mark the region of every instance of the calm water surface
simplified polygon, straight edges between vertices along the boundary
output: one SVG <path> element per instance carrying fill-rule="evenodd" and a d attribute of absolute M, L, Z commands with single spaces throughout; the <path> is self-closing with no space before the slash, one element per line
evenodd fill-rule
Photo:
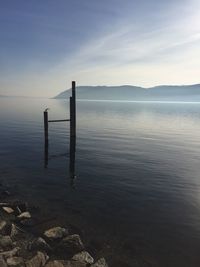
<path fill-rule="evenodd" d="M 83 101 L 77 101 L 77 116 L 76 179 L 72 185 L 69 175 L 69 123 L 50 124 L 50 133 L 49 162 L 47 170 L 44 167 L 43 117 L 43 110 L 48 106 L 50 119 L 64 119 L 69 117 L 68 108 L 68 102 L 63 100 L 16 98 L 0 98 L 0 178 L 15 189 L 16 194 L 33 203 L 37 204 L 43 209 L 45 216 L 55 216 L 58 223 L 69 223 L 81 230 L 84 237 L 90 246 L 103 253 L 108 257 L 111 266 L 146 266 L 195 267 L 200 265 L 200 126 L 200 103 L 155 103 Z"/>

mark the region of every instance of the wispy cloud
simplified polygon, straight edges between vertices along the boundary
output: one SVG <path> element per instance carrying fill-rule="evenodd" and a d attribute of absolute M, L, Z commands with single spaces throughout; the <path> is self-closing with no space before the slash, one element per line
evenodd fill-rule
<path fill-rule="evenodd" d="M 1 82 L 1 88 L 15 88 L 25 94 L 30 94 L 53 95 L 67 87 L 66 83 L 70 84 L 70 79 L 75 79 L 81 84 L 136 84 L 146 86 L 162 83 L 198 83 L 200 64 L 198 59 L 200 55 L 200 24 L 199 20 L 200 12 L 200 3 L 196 0 L 173 0 L 166 1 L 144 0 L 139 2 L 130 0 L 121 1 L 115 0 L 98 2 L 75 0 L 72 5 L 66 6 L 63 1 L 63 10 L 67 10 L 67 18 L 62 10 L 51 1 L 51 5 L 45 14 L 36 13 L 29 15 L 31 8 L 25 16 L 28 22 L 24 30 L 20 31 L 23 40 L 29 31 L 30 40 L 20 47 L 19 53 L 15 48 L 9 50 L 11 55 L 5 53 L 4 62 L 10 62 L 4 72 Z M 49 15 L 55 15 L 49 20 Z M 21 44 L 16 43 L 16 48 Z M 15 67 L 18 61 L 19 67 Z M 18 54 L 22 55 L 21 60 Z M 10 74 L 8 68 L 12 70 Z"/>

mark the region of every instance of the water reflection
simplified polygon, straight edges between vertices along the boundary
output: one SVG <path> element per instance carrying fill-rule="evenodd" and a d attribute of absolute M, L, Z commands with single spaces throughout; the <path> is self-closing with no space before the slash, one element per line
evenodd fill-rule
<path fill-rule="evenodd" d="M 70 151 L 69 166 L 69 171 L 71 183 L 71 187 L 72 185 L 74 188 L 74 183 L 76 178 L 75 171 L 75 161 L 76 145 L 76 137 L 72 137 L 71 135 L 70 140 Z"/>
<path fill-rule="evenodd" d="M 69 171 L 70 183 L 74 188 L 74 182 L 76 178 L 75 171 L 75 162 L 76 144 L 76 137 L 74 137 L 70 136 L 70 140 L 69 157 Z M 49 155 L 49 143 L 47 139 L 45 139 L 44 150 L 44 168 L 48 169 L 49 160 L 53 158 L 56 158 L 66 156 L 68 155 L 68 153 L 64 153 L 55 155 Z"/>
<path fill-rule="evenodd" d="M 44 168 L 47 168 L 48 167 L 49 153 L 49 149 L 48 140 L 45 139 L 44 150 Z"/>
<path fill-rule="evenodd" d="M 123 266 L 133 266 L 132 260 L 135 254 L 143 251 L 157 260 L 159 265 L 148 263 L 155 266 L 197 267 L 199 263 L 200 226 L 200 181 L 199 177 L 200 147 L 200 104 L 141 103 L 79 102 L 77 108 L 78 144 L 76 148 L 77 154 L 70 153 L 69 140 L 69 124 L 52 124 L 49 132 L 51 141 L 45 152 L 43 145 L 43 122 L 40 116 L 47 105 L 53 111 L 52 120 L 69 111 L 67 100 L 61 101 L 52 99 L 27 101 L 18 99 L 0 101 L 0 114 L 1 142 L 0 146 L 1 174 L 2 178 L 15 186 L 24 199 L 33 201 L 50 215 L 55 215 L 59 220 L 69 222 L 81 229 L 89 239 L 98 238 L 102 244 L 111 244 L 115 252 L 112 257 L 129 257 L 131 263 Z M 80 178 L 76 180 L 76 191 L 66 184 L 66 178 L 74 184 L 75 173 Z M 131 245 L 137 245 L 132 250 Z M 44 163 L 48 169 L 44 169 Z"/>

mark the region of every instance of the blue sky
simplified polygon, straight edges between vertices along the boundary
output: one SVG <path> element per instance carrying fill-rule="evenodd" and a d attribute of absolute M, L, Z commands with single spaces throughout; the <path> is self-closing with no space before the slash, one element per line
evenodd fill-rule
<path fill-rule="evenodd" d="M 46 96 L 53 96 L 71 86 L 71 80 L 76 80 L 79 85 L 120 85 L 125 84 L 140 85 L 146 87 L 161 84 L 187 84 L 200 83 L 200 0 L 171 0 L 165 1 L 149 0 L 44 0 L 0 0 L 0 94 L 15 95 Z"/>

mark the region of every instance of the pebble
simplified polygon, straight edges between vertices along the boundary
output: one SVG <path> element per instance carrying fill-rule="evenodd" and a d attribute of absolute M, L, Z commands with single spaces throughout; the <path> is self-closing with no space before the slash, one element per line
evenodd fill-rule
<path fill-rule="evenodd" d="M 29 219 L 31 218 L 31 216 L 30 212 L 26 211 L 27 212 L 24 212 L 17 216 L 20 220 Z"/>
<path fill-rule="evenodd" d="M 2 220 L 0 222 L 0 234 L 5 234 L 6 228 L 7 228 L 7 224 L 6 221 Z"/>
<path fill-rule="evenodd" d="M 88 264 L 90 264 L 94 263 L 94 260 L 92 256 L 86 251 L 83 251 L 79 253 L 74 255 L 72 258 L 72 260 L 73 260 L 81 262 Z"/>
<path fill-rule="evenodd" d="M 53 260 L 55 261 L 51 261 L 46 264 L 45 267 L 65 267 L 62 262 L 63 261 Z"/>
<path fill-rule="evenodd" d="M 104 258 L 100 258 L 97 262 L 91 265 L 91 267 L 108 267 L 108 266 L 105 259 Z"/>
<path fill-rule="evenodd" d="M 43 252 L 38 251 L 36 255 L 37 256 L 35 256 L 30 260 L 26 262 L 26 267 L 43 267 L 46 263 L 49 258 L 47 254 L 45 253 L 41 253 Z"/>
<path fill-rule="evenodd" d="M 85 267 L 89 266 L 85 263 L 77 261 L 69 260 L 71 261 L 63 261 L 63 263 L 64 267 Z"/>
<path fill-rule="evenodd" d="M 20 250 L 20 248 L 18 247 L 15 248 L 9 251 L 5 251 L 0 253 L 0 256 L 2 256 L 6 259 L 17 255 Z"/>
<path fill-rule="evenodd" d="M 10 237 L 11 236 L 0 236 L 0 248 L 4 248 L 3 249 L 7 248 L 12 247 L 12 241 Z"/>
<path fill-rule="evenodd" d="M 10 257 L 12 258 L 8 258 L 7 261 L 7 265 L 10 267 L 23 267 L 25 266 L 24 259 L 21 257 Z"/>
<path fill-rule="evenodd" d="M 8 213 L 9 214 L 15 213 L 14 212 L 14 210 L 10 207 L 2 207 L 4 211 Z"/>
<path fill-rule="evenodd" d="M 68 230 L 64 228 L 60 227 L 55 227 L 50 229 L 49 229 L 44 232 L 44 236 L 50 239 L 59 239 L 64 237 L 68 235 Z"/>
<path fill-rule="evenodd" d="M 15 225 L 15 224 L 12 223 L 11 225 L 11 229 L 10 236 L 13 237 L 14 237 L 19 234 L 19 231 Z"/>

